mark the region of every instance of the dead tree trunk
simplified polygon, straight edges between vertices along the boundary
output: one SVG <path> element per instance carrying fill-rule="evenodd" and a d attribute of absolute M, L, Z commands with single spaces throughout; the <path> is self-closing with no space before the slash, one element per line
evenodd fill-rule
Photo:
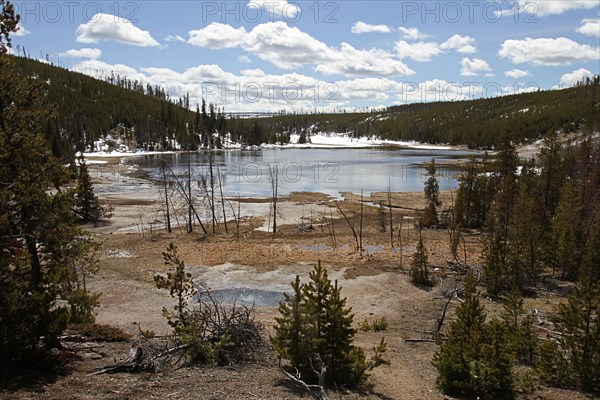
<path fill-rule="evenodd" d="M 363 219 L 364 201 L 363 190 L 361 190 L 361 198 L 360 203 L 361 201 L 360 215 L 359 236 L 359 251 L 362 257 L 363 249 L 363 245 L 362 241 L 363 235 Z"/>
<path fill-rule="evenodd" d="M 398 242 L 400 258 L 400 269 L 403 269 L 403 251 L 402 236 L 403 222 L 404 216 L 400 216 L 400 222 L 398 238 Z"/>
<path fill-rule="evenodd" d="M 188 165 L 187 178 L 188 208 L 188 233 L 192 233 L 193 231 L 193 227 L 192 210 L 193 206 L 192 204 L 191 181 L 191 154 L 188 146 Z"/>
<path fill-rule="evenodd" d="M 174 176 L 176 186 L 175 186 L 178 191 L 183 197 L 189 206 L 193 214 L 196 218 L 199 224 L 205 235 L 208 233 L 204 225 L 193 204 L 191 191 L 190 190 L 189 195 L 184 186 L 184 183 L 180 181 L 176 174 L 171 170 L 170 173 L 173 178 Z"/>
<path fill-rule="evenodd" d="M 215 234 L 216 232 L 216 226 L 217 224 L 215 208 L 215 190 L 214 175 L 213 166 L 212 151 L 212 147 L 209 147 L 208 153 L 209 157 L 209 169 L 210 187 L 209 185 L 210 192 L 208 193 L 211 212 L 212 218 L 212 233 Z"/>
<path fill-rule="evenodd" d="M 393 216 L 392 204 L 391 185 L 391 180 L 389 180 L 388 189 L 388 203 L 389 211 L 390 231 L 390 244 L 392 249 L 394 249 L 394 245 Z"/>
<path fill-rule="evenodd" d="M 352 232 L 355 243 L 355 250 L 358 251 L 359 249 L 359 244 L 358 235 L 354 227 L 354 225 L 348 218 L 339 205 L 337 201 L 333 201 L 338 209 Z"/>
<path fill-rule="evenodd" d="M 165 199 L 165 214 L 167 229 L 170 234 L 172 232 L 170 218 L 169 202 L 168 185 L 166 173 L 166 162 L 163 157 L 163 159 L 161 159 L 161 167 L 163 178 L 163 183 Z"/>
<path fill-rule="evenodd" d="M 313 366 L 312 358 L 310 361 L 313 372 L 317 375 L 318 381 L 318 385 L 307 384 L 302 378 L 300 373 L 296 370 L 296 374 L 293 374 L 287 371 L 280 366 L 280 369 L 285 376 L 293 382 L 305 390 L 316 400 L 328 400 L 328 395 L 325 387 L 326 367 L 319 355 L 315 356 L 315 360 L 320 363 L 319 370 L 316 370 Z"/>
<path fill-rule="evenodd" d="M 278 168 L 277 164 L 273 164 L 275 165 L 269 166 L 270 179 L 272 187 L 272 199 L 273 221 L 272 229 L 273 233 L 273 237 L 277 232 L 277 211 L 278 189 Z"/>
<path fill-rule="evenodd" d="M 222 183 L 222 179 L 221 170 L 219 166 L 217 169 L 219 183 L 219 187 L 221 203 L 222 208 L 223 220 L 225 229 L 225 233 L 228 233 L 227 216 L 226 217 L 225 199 L 223 193 Z"/>

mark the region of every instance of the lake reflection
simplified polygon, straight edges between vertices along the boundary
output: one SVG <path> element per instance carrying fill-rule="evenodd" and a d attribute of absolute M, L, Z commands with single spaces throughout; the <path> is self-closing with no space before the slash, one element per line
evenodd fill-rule
<path fill-rule="evenodd" d="M 225 151 L 214 151 L 215 176 L 219 166 L 223 182 L 223 191 L 226 196 L 259 197 L 269 197 L 272 191 L 270 173 L 272 167 L 277 165 L 278 185 L 278 195 L 286 195 L 292 192 L 321 192 L 336 197 L 342 192 L 365 193 L 385 191 L 391 182 L 391 191 L 402 192 L 421 191 L 426 178 L 422 164 L 433 158 L 441 162 L 450 159 L 465 159 L 469 156 L 478 153 L 455 150 L 433 150 L 373 148 L 345 149 L 273 149 Z M 159 179 L 160 175 L 159 165 L 161 157 L 165 158 L 173 171 L 178 175 L 183 176 L 187 174 L 188 155 L 184 153 L 178 154 L 150 155 L 128 160 L 127 162 L 136 164 L 152 179 Z M 195 181 L 199 180 L 202 174 L 206 175 L 208 168 L 208 152 L 199 152 L 190 154 L 192 173 Z M 458 171 L 455 167 L 439 166 L 438 173 L 441 190 L 457 188 L 456 178 Z"/>

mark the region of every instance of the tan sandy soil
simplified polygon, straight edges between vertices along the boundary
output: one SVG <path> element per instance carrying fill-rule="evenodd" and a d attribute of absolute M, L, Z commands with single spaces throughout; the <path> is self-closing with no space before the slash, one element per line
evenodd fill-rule
<path fill-rule="evenodd" d="M 197 228 L 189 236 L 182 227 L 170 234 L 159 230 L 161 216 L 157 189 L 145 182 L 115 171 L 114 163 L 92 166 L 97 191 L 114 206 L 114 216 L 108 223 L 98 227 L 87 227 L 102 244 L 99 273 L 88 282 L 90 290 L 102 293 L 97 322 L 116 326 L 135 335 L 141 329 L 163 334 L 169 331 L 160 310 L 174 304 L 167 291 L 155 289 L 154 274 L 167 272 L 161 254 L 171 241 L 177 244 L 180 255 L 198 283 L 213 290 L 237 287 L 284 292 L 296 274 L 305 279 L 312 266 L 320 260 L 328 269 L 330 277 L 339 281 L 355 315 L 355 323 L 385 316 L 389 322 L 389 330 L 379 333 L 356 333 L 356 343 L 368 352 L 384 335 L 388 344 L 387 357 L 392 364 L 374 370 L 372 378 L 373 392 L 347 392 L 343 399 L 446 399 L 435 387 L 436 370 L 430 361 L 438 347 L 435 343 L 408 343 L 403 339 L 429 337 L 421 332 L 433 329 L 444 301 L 442 290 L 454 287 L 454 276 L 447 263 L 451 258 L 446 230 L 424 230 L 423 234 L 429 258 L 442 284 L 427 290 L 413 286 L 407 273 L 416 238 L 414 210 L 423 209 L 423 193 L 393 193 L 394 249 L 390 245 L 388 209 L 385 214 L 386 230 L 382 230 L 380 207 L 370 205 L 387 199 L 387 194 L 376 193 L 364 203 L 363 254 L 356 252 L 350 230 L 333 203 L 326 195 L 310 193 L 294 193 L 281 201 L 282 216 L 277 235 L 259 230 L 268 220 L 268 203 L 244 201 L 239 238 L 235 234 L 235 224 L 229 223 L 229 234 L 220 223 L 219 233 L 205 237 Z M 309 397 L 293 388 L 283 380 L 274 358 L 256 365 L 238 366 L 227 369 L 196 368 L 153 374 L 87 375 L 96 367 L 104 365 L 127 354 L 129 343 L 107 344 L 92 358 L 88 353 L 72 364 L 73 372 L 34 393 L 24 390 L 12 394 L 0 392 L 0 397 L 8 399 L 224 399 L 292 399 Z M 531 395 L 516 396 L 522 399 L 585 399 L 582 395 L 572 392 L 543 389 Z M 470 265 L 478 264 L 481 248 L 478 235 L 470 235 L 465 238 Z M 273 307 L 256 307 L 256 317 L 270 333 L 277 309 Z M 346 194 L 340 205 L 349 218 L 360 212 L 360 197 Z M 549 311 L 559 298 L 551 295 L 528 301 L 527 306 Z M 483 300 L 493 315 L 499 307 L 488 300 Z M 403 219 L 401 245 L 397 244 L 401 215 Z M 450 192 L 443 192 L 444 205 L 450 204 Z M 453 317 L 452 304 L 447 321 Z"/>

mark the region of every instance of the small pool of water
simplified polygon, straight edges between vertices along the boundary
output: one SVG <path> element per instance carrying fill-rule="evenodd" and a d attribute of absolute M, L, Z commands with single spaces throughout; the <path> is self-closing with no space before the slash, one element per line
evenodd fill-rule
<path fill-rule="evenodd" d="M 284 296 L 282 292 L 264 290 L 247 288 L 230 288 L 230 289 L 211 290 L 211 294 L 214 299 L 222 304 L 230 305 L 234 304 L 247 306 L 250 307 L 268 307 L 277 306 L 280 302 L 284 300 Z M 197 295 L 197 299 L 207 300 L 207 296 L 205 292 Z"/>
<path fill-rule="evenodd" d="M 376 254 L 381 253 L 382 249 L 381 246 L 375 245 L 367 245 L 365 246 L 364 247 L 364 251 L 368 254 Z"/>

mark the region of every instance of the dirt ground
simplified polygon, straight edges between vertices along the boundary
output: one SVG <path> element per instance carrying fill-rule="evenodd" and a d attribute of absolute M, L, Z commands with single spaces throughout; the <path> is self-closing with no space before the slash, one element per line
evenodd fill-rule
<path fill-rule="evenodd" d="M 355 316 L 354 323 L 386 316 L 390 328 L 384 332 L 357 333 L 355 343 L 369 352 L 384 335 L 388 344 L 387 356 L 391 365 L 378 368 L 372 374 L 372 392 L 343 392 L 343 399 L 447 399 L 435 388 L 436 371 L 431 361 L 438 344 L 428 342 L 418 343 L 404 341 L 429 337 L 424 331 L 432 331 L 445 300 L 443 291 L 454 287 L 455 275 L 448 262 L 453 260 L 449 248 L 449 235 L 445 230 L 424 230 L 423 235 L 430 262 L 441 283 L 433 289 L 415 288 L 407 274 L 417 235 L 414 225 L 415 211 L 424 207 L 423 193 L 396 193 L 392 195 L 393 215 L 393 248 L 390 236 L 389 210 L 376 205 L 387 200 L 387 194 L 377 194 L 363 200 L 363 253 L 358 252 L 350 229 L 333 201 L 327 195 L 299 192 L 281 200 L 282 215 L 277 234 L 273 236 L 268 225 L 268 204 L 260 200 L 245 200 L 240 206 L 243 216 L 238 230 L 230 220 L 227 234 L 222 223 L 217 234 L 205 236 L 197 226 L 192 234 L 187 234 L 183 226 L 168 234 L 164 229 L 157 190 L 150 184 L 122 172 L 114 175 L 114 163 L 91 165 L 98 194 L 114 206 L 114 216 L 108 223 L 88 228 L 102 244 L 99 273 L 88 282 L 88 289 L 102 294 L 97 312 L 97 323 L 114 325 L 135 336 L 142 329 L 165 335 L 169 330 L 160 310 L 174 304 L 168 293 L 155 288 L 153 276 L 166 271 L 161 254 L 171 242 L 175 243 L 188 269 L 198 283 L 213 290 L 240 288 L 279 293 L 285 291 L 297 273 L 305 279 L 314 264 L 320 261 L 327 267 L 331 278 L 338 280 Z M 0 392 L 0 398 L 15 399 L 289 399 L 311 398 L 286 381 L 278 370 L 275 356 L 268 356 L 262 363 L 224 368 L 195 368 L 152 374 L 89 375 L 95 369 L 127 355 L 131 343 L 104 343 L 96 350 L 79 354 L 68 373 L 33 390 L 20 390 L 14 393 Z M 588 398 L 575 392 L 541 388 L 532 394 L 516 394 L 519 399 L 583 399 Z M 346 216 L 358 226 L 361 203 L 356 195 L 344 194 L 345 200 L 339 203 Z M 268 332 L 272 332 L 273 317 L 277 314 L 276 304 L 256 307 L 256 319 L 264 324 Z M 481 248 L 479 235 L 466 236 L 466 251 L 469 265 L 478 264 Z M 549 311 L 558 300 L 555 295 L 528 300 L 526 305 Z M 451 193 L 441 194 L 446 207 L 451 200 Z M 491 313 L 497 306 L 489 300 L 483 299 Z M 447 321 L 454 317 L 452 304 Z"/>

